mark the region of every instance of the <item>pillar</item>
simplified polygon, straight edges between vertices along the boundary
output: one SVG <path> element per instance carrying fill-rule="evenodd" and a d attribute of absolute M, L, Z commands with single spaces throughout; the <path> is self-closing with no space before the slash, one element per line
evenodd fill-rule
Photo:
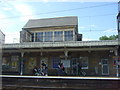
<path fill-rule="evenodd" d="M 23 60 L 24 52 L 21 52 L 21 56 L 20 65 L 20 75 L 23 75 Z"/>
<path fill-rule="evenodd" d="M 114 52 L 116 57 L 117 58 L 116 62 L 116 75 L 118 78 L 119 74 L 118 64 L 118 60 L 117 56 L 118 58 L 118 48 L 116 48 Z"/>
<path fill-rule="evenodd" d="M 69 59 L 68 58 L 68 51 L 66 49 L 64 52 L 65 56 L 65 60 Z M 68 68 L 66 68 L 66 73 L 68 73 Z"/>

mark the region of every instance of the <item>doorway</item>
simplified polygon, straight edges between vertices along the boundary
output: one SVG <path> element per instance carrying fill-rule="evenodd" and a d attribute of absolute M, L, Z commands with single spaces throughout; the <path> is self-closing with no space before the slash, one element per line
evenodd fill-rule
<path fill-rule="evenodd" d="M 80 76 L 81 70 L 81 63 L 79 58 L 72 58 L 71 61 L 71 74 L 74 76 Z"/>
<path fill-rule="evenodd" d="M 103 59 L 101 60 L 102 66 L 102 75 L 109 75 L 109 66 L 108 59 Z"/>

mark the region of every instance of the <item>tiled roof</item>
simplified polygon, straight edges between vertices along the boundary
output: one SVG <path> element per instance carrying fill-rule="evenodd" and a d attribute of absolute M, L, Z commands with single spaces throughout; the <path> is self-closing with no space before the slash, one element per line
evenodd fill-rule
<path fill-rule="evenodd" d="M 74 25 L 78 25 L 78 20 L 77 16 L 69 16 L 65 17 L 60 17 L 52 18 L 38 19 L 29 20 L 23 28 L 32 28 L 45 27 L 59 26 L 65 26 Z"/>

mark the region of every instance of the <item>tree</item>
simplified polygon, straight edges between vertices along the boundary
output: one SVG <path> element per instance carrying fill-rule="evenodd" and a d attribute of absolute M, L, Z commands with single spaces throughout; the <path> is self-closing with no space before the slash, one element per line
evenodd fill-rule
<path fill-rule="evenodd" d="M 98 39 L 101 40 L 117 40 L 118 39 L 118 35 L 113 35 L 109 36 L 103 35 L 105 36 L 102 36 Z"/>

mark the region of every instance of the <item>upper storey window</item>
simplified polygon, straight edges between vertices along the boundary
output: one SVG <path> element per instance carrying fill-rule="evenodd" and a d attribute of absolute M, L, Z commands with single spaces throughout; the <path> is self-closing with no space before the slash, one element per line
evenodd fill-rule
<path fill-rule="evenodd" d="M 37 32 L 36 35 L 35 41 L 38 42 L 43 42 L 43 32 Z"/>
<path fill-rule="evenodd" d="M 44 36 L 45 42 L 49 42 L 53 41 L 53 32 L 46 32 L 44 33 L 45 35 Z"/>
<path fill-rule="evenodd" d="M 64 34 L 65 41 L 72 41 L 73 39 L 73 31 L 65 31 Z"/>
<path fill-rule="evenodd" d="M 32 38 L 32 42 L 54 42 L 67 41 L 73 41 L 74 40 L 73 37 L 73 31 L 51 31 L 49 32 L 38 32 L 32 33 L 32 37 L 30 38 Z"/>
<path fill-rule="evenodd" d="M 120 13 L 120 2 L 118 2 L 118 10 Z"/>
<path fill-rule="evenodd" d="M 34 33 L 32 33 L 32 42 L 34 42 Z"/>
<path fill-rule="evenodd" d="M 118 22 L 118 31 L 120 31 L 120 22 Z"/>
<path fill-rule="evenodd" d="M 63 41 L 63 31 L 55 31 L 54 34 L 54 41 Z"/>

